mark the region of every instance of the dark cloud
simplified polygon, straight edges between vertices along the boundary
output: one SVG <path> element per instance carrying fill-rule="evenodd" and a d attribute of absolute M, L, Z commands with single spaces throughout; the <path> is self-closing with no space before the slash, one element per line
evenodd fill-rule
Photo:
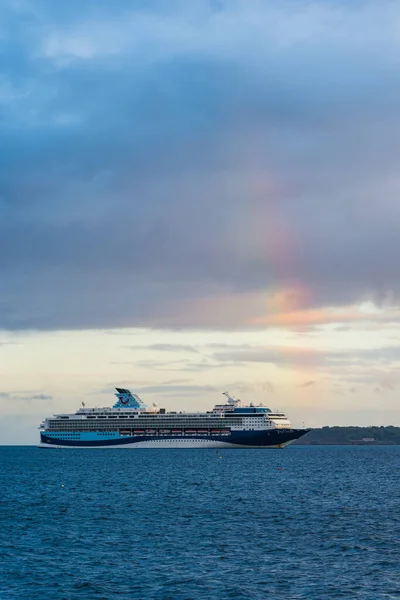
<path fill-rule="evenodd" d="M 183 3 L 179 1 L 119 2 L 55 3 L 49 0 L 2 4 L 0 106 L 2 145 L 0 161 L 0 327 L 9 329 L 144 326 L 171 327 L 244 327 L 265 314 L 265 292 L 282 287 L 308 290 L 297 298 L 300 307 L 341 305 L 364 299 L 396 303 L 400 283 L 397 259 L 400 250 L 398 157 L 400 150 L 400 77 L 397 67 L 400 8 L 393 2 L 341 4 L 339 9 L 324 1 L 297 6 L 290 2 Z"/>

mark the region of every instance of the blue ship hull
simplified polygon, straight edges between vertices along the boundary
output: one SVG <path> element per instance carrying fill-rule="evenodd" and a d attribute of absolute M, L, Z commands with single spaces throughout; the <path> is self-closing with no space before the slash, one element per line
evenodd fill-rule
<path fill-rule="evenodd" d="M 161 436 L 157 435 L 143 435 L 111 437 L 107 439 L 74 439 L 61 439 L 46 433 L 41 432 L 41 448 L 47 447 L 99 448 L 114 447 L 148 447 L 213 447 L 232 447 L 254 447 L 264 448 L 273 447 L 283 447 L 305 435 L 310 429 L 275 429 L 271 431 L 233 431 L 229 434 L 221 436 L 197 435 L 193 437 L 168 435 Z"/>

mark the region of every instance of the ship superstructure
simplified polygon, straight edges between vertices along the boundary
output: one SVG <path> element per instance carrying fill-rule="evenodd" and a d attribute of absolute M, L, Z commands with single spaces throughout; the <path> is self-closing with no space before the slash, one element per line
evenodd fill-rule
<path fill-rule="evenodd" d="M 156 406 L 147 407 L 138 395 L 131 393 L 129 389 L 116 388 L 117 401 L 113 407 L 97 408 L 87 408 L 84 402 L 75 414 L 58 414 L 44 420 L 40 427 L 40 447 L 45 448 L 220 448 L 224 447 L 237 448 L 283 448 L 309 431 L 309 429 L 293 429 L 290 422 L 283 412 L 274 412 L 262 405 L 256 406 L 251 403 L 247 405 L 225 392 L 226 402 L 215 406 L 211 412 L 172 412 Z"/>

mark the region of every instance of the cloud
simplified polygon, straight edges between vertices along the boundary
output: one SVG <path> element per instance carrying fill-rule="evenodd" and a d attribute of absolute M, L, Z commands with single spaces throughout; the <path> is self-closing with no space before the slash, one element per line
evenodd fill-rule
<path fill-rule="evenodd" d="M 40 401 L 44 400 L 46 401 L 51 400 L 54 398 L 50 395 L 39 393 L 35 393 L 31 394 L 28 392 L 22 394 L 16 393 L 0 392 L 0 399 L 6 400 L 10 402 L 19 401 L 26 401 L 28 402 L 40 400 Z"/>
<path fill-rule="evenodd" d="M 211 358 L 211 360 L 204 360 L 200 362 L 187 362 L 180 370 L 187 372 L 199 372 L 213 370 L 217 371 L 224 368 L 234 367 L 238 367 L 241 363 L 235 360 L 229 361 L 213 362 Z"/>
<path fill-rule="evenodd" d="M 69 2 L 67 6 L 47 0 L 1 4 L 3 68 L 0 83 L 3 149 L 0 158 L 0 329 L 108 328 L 133 326 L 187 328 L 301 327 L 330 322 L 359 320 L 351 306 L 368 298 L 381 305 L 397 306 L 400 283 L 397 259 L 400 249 L 397 225 L 399 219 L 400 79 L 398 68 L 400 7 L 391 1 L 346 3 L 237 0 L 227 3 L 154 0 L 150 2 Z"/>
<path fill-rule="evenodd" d="M 190 379 L 185 378 L 181 378 L 179 379 L 173 379 L 162 382 L 162 385 L 167 386 L 174 385 L 178 385 L 185 384 L 191 381 Z"/>
<path fill-rule="evenodd" d="M 129 346 L 129 348 L 133 350 L 163 352 L 168 352 L 191 353 L 198 353 L 198 350 L 194 346 L 182 344 L 158 343 L 156 344 L 152 344 L 145 346 Z"/>
<path fill-rule="evenodd" d="M 150 394 L 158 394 L 166 396 L 184 397 L 201 396 L 207 394 L 221 394 L 221 390 L 226 389 L 234 389 L 241 393 L 248 393 L 272 391 L 273 387 L 269 382 L 264 382 L 253 384 L 242 381 L 231 381 L 225 384 L 219 385 L 204 385 L 187 383 L 188 380 L 174 380 L 155 385 L 147 385 L 137 388 L 136 393 L 145 395 Z"/>
<path fill-rule="evenodd" d="M 130 365 L 144 369 L 149 369 L 153 371 L 163 371 L 194 372 L 198 372 L 210 370 L 216 370 L 224 368 L 237 367 L 240 363 L 236 360 L 223 360 L 220 362 L 216 362 L 211 356 L 210 359 L 199 362 L 192 362 L 184 359 L 176 360 L 163 360 L 165 361 L 147 359 L 149 360 L 131 361 L 113 361 L 109 364 L 116 365 Z"/>
<path fill-rule="evenodd" d="M 381 382 L 381 387 L 387 390 L 392 391 L 394 390 L 396 386 L 394 383 L 387 381 L 385 382 Z"/>
<path fill-rule="evenodd" d="M 252 347 L 248 346 L 240 347 L 242 346 L 234 347 L 234 346 L 224 351 L 215 352 L 213 356 L 215 360 L 222 362 L 226 361 L 236 363 L 269 363 L 274 364 L 277 362 L 286 362 L 289 358 L 285 350 L 280 353 L 279 349 L 274 348 Z"/>
<path fill-rule="evenodd" d="M 265 391 L 269 393 L 274 393 L 275 391 L 275 386 L 270 382 L 267 381 L 260 384 L 259 387 L 262 391 Z"/>
<path fill-rule="evenodd" d="M 395 386 L 400 379 L 396 376 L 400 359 L 400 346 L 385 346 L 378 348 L 363 348 L 315 349 L 292 346 L 254 346 L 247 344 L 226 346 L 222 344 L 219 349 L 209 355 L 209 361 L 214 360 L 216 365 L 220 368 L 225 364 L 229 366 L 236 366 L 254 363 L 269 364 L 282 369 L 305 369 L 309 368 L 341 378 L 346 381 L 366 383 L 379 381 L 381 386 L 388 390 Z M 314 381 L 307 381 L 307 386 L 317 383 Z"/>
<path fill-rule="evenodd" d="M 169 396 L 198 396 L 205 393 L 217 393 L 220 391 L 218 387 L 212 385 L 168 384 L 162 384 L 158 385 L 151 385 L 142 387 L 136 390 L 138 394 L 157 394 Z"/>
<path fill-rule="evenodd" d="M 130 365 L 154 371 L 203 372 L 242 367 L 246 368 L 250 364 L 258 364 L 272 365 L 281 369 L 315 369 L 354 382 L 379 381 L 382 388 L 388 389 L 395 385 L 392 371 L 398 370 L 400 359 L 400 348 L 397 344 L 370 348 L 330 348 L 287 345 L 272 345 L 209 343 L 190 346 L 175 344 L 162 344 L 162 351 L 169 355 L 163 360 L 150 358 L 133 361 L 114 361 L 109 364 L 120 365 Z M 185 358 L 176 358 L 176 353 L 182 349 L 200 355 L 202 360 L 189 360 Z M 142 352 L 158 352 L 160 348 L 158 344 L 132 347 Z M 272 384 L 264 382 L 266 391 L 273 392 Z M 389 368 L 390 372 L 384 370 Z"/>
<path fill-rule="evenodd" d="M 303 365 L 312 364 L 325 358 L 325 353 L 312 350 L 306 348 L 291 346 L 254 346 L 243 344 L 244 345 L 228 346 L 225 350 L 212 353 L 212 358 L 217 362 L 222 363 L 226 362 L 233 366 L 234 365 L 250 363 L 257 363 L 270 364 L 285 368 L 291 368 L 296 365 L 298 366 Z"/>

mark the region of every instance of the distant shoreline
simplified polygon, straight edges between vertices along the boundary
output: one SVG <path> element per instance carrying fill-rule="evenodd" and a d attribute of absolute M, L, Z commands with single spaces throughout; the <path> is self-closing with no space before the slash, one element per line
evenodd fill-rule
<path fill-rule="evenodd" d="M 312 429 L 309 433 L 295 442 L 296 445 L 370 445 L 392 445 L 400 445 L 400 427 L 390 426 L 374 426 L 366 427 L 348 426 L 344 427 L 338 426 L 326 427 Z"/>

